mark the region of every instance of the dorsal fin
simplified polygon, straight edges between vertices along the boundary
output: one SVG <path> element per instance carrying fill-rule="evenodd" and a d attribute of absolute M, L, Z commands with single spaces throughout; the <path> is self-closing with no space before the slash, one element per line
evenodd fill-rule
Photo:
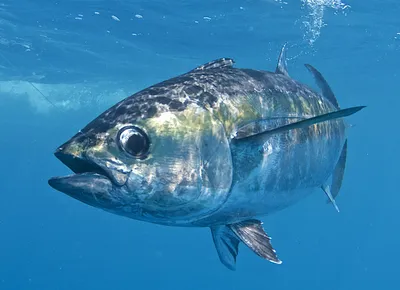
<path fill-rule="evenodd" d="M 321 90 L 322 91 L 322 95 L 332 103 L 336 108 L 336 109 L 340 109 L 338 102 L 333 92 L 327 82 L 319 71 L 309 64 L 305 64 L 306 68 L 310 71 L 314 78 L 317 84 Z"/>
<path fill-rule="evenodd" d="M 289 76 L 287 69 L 286 52 L 286 44 L 284 44 L 281 50 L 278 60 L 277 66 L 275 72 L 275 73 L 280 74 L 287 76 Z"/>
<path fill-rule="evenodd" d="M 192 70 L 191 72 L 198 71 L 206 70 L 211 69 L 233 67 L 233 65 L 235 62 L 233 59 L 229 58 L 221 58 L 216 60 L 215 60 L 199 66 Z"/>

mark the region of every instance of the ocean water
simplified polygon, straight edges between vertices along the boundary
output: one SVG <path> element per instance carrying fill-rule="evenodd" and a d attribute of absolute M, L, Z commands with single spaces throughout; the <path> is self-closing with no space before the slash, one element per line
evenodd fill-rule
<path fill-rule="evenodd" d="M 8 0 L 0 3 L 0 289 L 80 290 L 85 289 L 186 289 L 319 289 L 399 289 L 400 227 L 398 184 L 400 170 L 398 117 L 400 104 L 400 1 L 354 0 L 241 0 L 132 1 L 124 0 Z M 303 64 L 310 63 L 322 72 L 334 91 L 342 107 L 364 105 L 368 107 L 350 118 L 348 159 L 343 186 L 337 201 L 340 213 L 327 203 L 323 193 L 313 195 L 291 207 L 264 219 L 264 225 L 283 264 L 277 265 L 261 259 L 241 245 L 235 273 L 227 269 L 218 260 L 209 229 L 164 227 L 119 217 L 88 206 L 50 188 L 47 183 L 48 177 L 70 173 L 53 155 L 55 149 L 112 104 L 152 84 L 185 72 L 201 64 L 220 57 L 234 57 L 237 67 L 274 70 L 281 45 L 288 42 L 288 67 L 291 77 L 317 88 Z"/>

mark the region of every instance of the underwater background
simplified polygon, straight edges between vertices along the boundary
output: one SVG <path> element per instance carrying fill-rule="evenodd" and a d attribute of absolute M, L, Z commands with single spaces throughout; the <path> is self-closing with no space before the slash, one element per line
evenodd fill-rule
<path fill-rule="evenodd" d="M 375 0 L 287 0 L 234 0 L 139 1 L 119 0 L 0 0 L 0 278 L 0 290 L 29 289 L 76 289 L 219 289 L 400 289 L 399 261 L 400 257 L 399 173 L 400 41 L 400 2 L 396 0 L 381 1 Z M 53 155 L 54 150 L 100 113 L 116 102 L 150 85 L 188 71 L 199 65 L 221 57 L 234 57 L 237 67 L 274 71 L 281 46 L 288 42 L 288 69 L 291 77 L 317 88 L 303 64 L 310 63 L 322 72 L 336 95 L 342 108 L 367 104 L 364 111 L 350 118 L 348 158 L 343 186 L 337 201 L 340 214 L 328 203 L 322 191 L 285 210 L 264 218 L 264 225 L 283 264 L 276 265 L 262 259 L 241 244 L 235 273 L 229 270 L 220 263 L 208 228 L 174 228 L 145 223 L 110 214 L 82 203 L 50 188 L 46 182 L 51 176 L 71 173 Z"/>

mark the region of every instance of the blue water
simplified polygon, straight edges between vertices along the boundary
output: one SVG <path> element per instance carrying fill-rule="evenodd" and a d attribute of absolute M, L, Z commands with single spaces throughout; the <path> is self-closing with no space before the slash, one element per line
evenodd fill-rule
<path fill-rule="evenodd" d="M 398 109 L 400 105 L 400 2 L 371 0 L 360 1 L 298 0 L 276 1 L 272 0 L 246 1 L 197 0 L 177 1 L 25 0 L 10 0 L 0 2 L 0 274 L 0 289 L 78 290 L 83 289 L 219 289 L 399 289 L 400 228 L 398 187 L 400 158 L 399 149 Z M 310 63 L 320 70 L 331 85 L 342 107 L 368 105 L 367 109 L 349 118 L 352 127 L 349 133 L 348 161 L 343 186 L 337 202 L 341 212 L 337 213 L 331 205 L 327 205 L 324 193 L 316 194 L 294 206 L 264 219 L 264 225 L 283 264 L 276 265 L 261 259 L 242 245 L 240 249 L 236 273 L 226 269 L 219 261 L 208 229 L 166 227 L 144 223 L 113 215 L 88 206 L 50 188 L 47 183 L 48 177 L 70 173 L 53 155 L 54 149 L 115 102 L 147 86 L 187 71 L 198 65 L 220 57 L 233 57 L 238 67 L 274 70 L 280 47 L 288 41 L 288 63 L 290 76 L 317 88 L 303 64 Z M 52 107 L 34 88 L 32 82 L 57 108 Z"/>

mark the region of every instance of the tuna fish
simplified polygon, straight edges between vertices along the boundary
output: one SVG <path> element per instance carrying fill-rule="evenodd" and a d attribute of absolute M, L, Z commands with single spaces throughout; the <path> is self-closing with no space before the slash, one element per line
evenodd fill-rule
<path fill-rule="evenodd" d="M 101 114 L 55 151 L 55 156 L 73 171 L 73 175 L 50 178 L 50 186 L 80 201 L 111 213 L 142 221 L 170 226 L 193 227 L 209 227 L 221 262 L 231 270 L 235 270 L 239 244 L 243 243 L 263 258 L 277 264 L 281 263 L 262 225 L 261 218 L 290 206 L 317 190 L 325 193 L 334 205 L 342 183 L 347 153 L 347 125 L 344 118 L 360 110 L 365 106 L 341 109 L 335 96 L 322 74 L 310 65 L 305 65 L 314 77 L 322 93 L 317 93 L 309 87 L 291 78 L 287 72 L 284 47 L 281 52 L 275 72 L 235 68 L 233 59 L 223 58 L 202 65 L 186 73 L 151 86 L 119 102 Z"/>

